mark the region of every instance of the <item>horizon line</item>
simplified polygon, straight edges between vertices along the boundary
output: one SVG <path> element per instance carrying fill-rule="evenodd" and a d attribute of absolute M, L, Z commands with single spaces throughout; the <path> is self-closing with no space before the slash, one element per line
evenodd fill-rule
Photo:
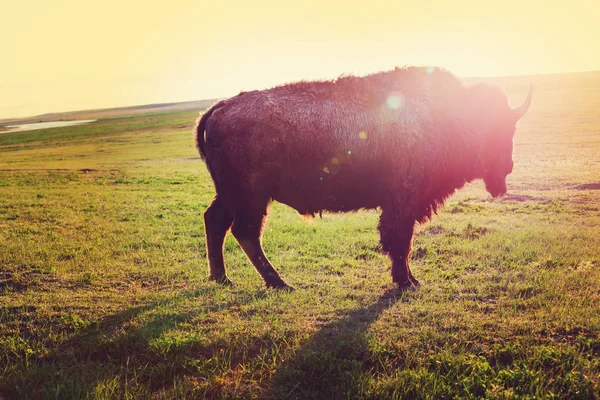
<path fill-rule="evenodd" d="M 210 97 L 202 99 L 156 102 L 141 104 L 137 104 L 121 105 L 113 107 L 102 107 L 96 108 L 55 111 L 51 111 L 43 113 L 20 117 L 8 117 L 0 118 L 0 126 L 17 121 L 38 118 L 48 117 L 55 114 L 81 113 L 86 112 L 98 112 L 112 110 L 121 110 L 131 108 L 147 108 L 181 104 L 208 101 L 215 101 L 233 96 L 235 95 L 223 95 L 225 96 Z M 490 76 L 480 75 L 482 76 L 473 76 L 463 77 L 455 75 L 462 80 L 485 79 L 521 78 L 531 76 L 564 75 L 575 74 L 596 73 L 600 73 L 600 69 L 596 70 L 588 70 L 564 72 L 557 72 L 543 73 Z M 289 81 L 279 84 L 282 85 L 292 83 L 298 81 Z M 355 76 L 366 76 L 373 73 L 361 74 Z M 320 79 L 310 79 L 315 81 Z M 263 90 L 267 88 L 257 90 Z"/>

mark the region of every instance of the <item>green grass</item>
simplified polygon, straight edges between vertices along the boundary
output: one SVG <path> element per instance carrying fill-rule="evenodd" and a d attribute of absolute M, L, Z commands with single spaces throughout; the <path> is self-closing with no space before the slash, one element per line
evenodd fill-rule
<path fill-rule="evenodd" d="M 226 239 L 225 258 L 235 288 L 223 287 L 207 280 L 202 213 L 213 197 L 213 185 L 193 146 L 192 129 L 196 113 L 176 113 L 105 120 L 87 125 L 21 133 L 0 132 L 0 398 L 382 398 L 596 398 L 600 394 L 600 190 L 576 190 L 577 185 L 600 181 L 599 87 L 586 89 L 538 87 L 532 110 L 519 127 L 515 150 L 515 171 L 508 181 L 513 196 L 492 202 L 480 182 L 468 186 L 452 198 L 434 221 L 417 228 L 411 266 L 423 285 L 419 290 L 402 294 L 394 290 L 389 273 L 390 262 L 379 252 L 376 211 L 328 215 L 310 221 L 278 203 L 272 206 L 264 238 L 264 248 L 281 275 L 298 290 L 290 294 L 266 289 L 233 238 Z"/>

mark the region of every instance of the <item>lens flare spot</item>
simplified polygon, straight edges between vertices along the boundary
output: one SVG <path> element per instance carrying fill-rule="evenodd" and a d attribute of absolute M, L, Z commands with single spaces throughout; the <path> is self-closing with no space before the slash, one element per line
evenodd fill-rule
<path fill-rule="evenodd" d="M 361 131 L 360 133 L 359 131 L 359 138 L 363 140 L 367 139 L 367 133 L 365 131 Z"/>
<path fill-rule="evenodd" d="M 335 157 L 331 159 L 331 163 L 334 165 L 337 165 L 339 163 L 339 159 Z"/>
<path fill-rule="evenodd" d="M 435 70 L 435 67 L 431 66 L 427 68 L 426 71 L 428 74 L 432 74 Z"/>
<path fill-rule="evenodd" d="M 351 151 L 349 149 L 347 153 L 349 155 L 351 155 Z"/>
<path fill-rule="evenodd" d="M 391 109 L 395 110 L 399 109 L 403 107 L 405 101 L 404 96 L 400 93 L 393 93 L 388 96 L 386 100 L 387 106 Z"/>
<path fill-rule="evenodd" d="M 329 173 L 329 168 L 328 167 L 324 167 L 323 170 L 324 173 Z"/>

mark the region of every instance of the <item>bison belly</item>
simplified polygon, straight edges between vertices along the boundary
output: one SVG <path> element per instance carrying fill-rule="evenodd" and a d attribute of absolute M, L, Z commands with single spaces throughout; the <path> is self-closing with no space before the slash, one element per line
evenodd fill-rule
<path fill-rule="evenodd" d="M 375 166 L 370 167 L 358 162 L 353 163 L 349 161 L 343 162 L 338 160 L 337 163 L 323 163 L 324 166 L 316 165 L 312 167 L 305 166 L 297 169 L 280 180 L 272 195 L 272 199 L 296 209 L 299 213 L 307 215 L 325 211 L 340 212 L 353 211 L 363 208 L 375 208 L 381 205 L 384 198 L 385 186 L 379 178 L 381 175 Z"/>

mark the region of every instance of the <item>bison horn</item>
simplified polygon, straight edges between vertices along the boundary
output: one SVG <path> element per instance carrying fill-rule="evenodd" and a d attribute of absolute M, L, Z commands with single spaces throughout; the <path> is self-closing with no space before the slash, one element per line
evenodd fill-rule
<path fill-rule="evenodd" d="M 528 110 L 531 104 L 532 98 L 532 85 L 530 85 L 529 91 L 527 97 L 523 103 L 523 104 L 513 110 L 514 114 L 515 115 L 517 120 L 518 120 L 523 117 Z"/>

